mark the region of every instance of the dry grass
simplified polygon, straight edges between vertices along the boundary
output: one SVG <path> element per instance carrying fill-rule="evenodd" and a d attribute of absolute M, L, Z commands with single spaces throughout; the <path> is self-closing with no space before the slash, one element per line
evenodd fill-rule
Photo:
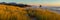
<path fill-rule="evenodd" d="M 35 10 L 31 9 L 28 11 L 30 15 L 33 13 L 35 13 L 32 15 L 36 16 L 37 20 L 60 20 L 60 15 L 58 13 L 50 11 L 46 9 L 47 10 L 41 9 L 40 8 Z"/>
<path fill-rule="evenodd" d="M 26 15 L 28 14 L 32 15 L 33 12 L 33 17 L 34 15 L 37 19 L 38 20 L 60 20 L 60 15 L 54 12 L 48 11 L 49 10 L 44 10 L 40 8 L 38 9 L 32 10 L 32 8 L 28 10 L 24 9 L 26 8 L 21 8 L 16 6 L 12 6 L 4 5 L 0 5 L 0 20 L 30 20 L 29 16 Z"/>
<path fill-rule="evenodd" d="M 14 6 L 10 6 L 4 5 L 0 5 L 0 20 L 30 20 L 28 16 L 26 16 L 27 13 L 24 8 L 22 8 Z"/>

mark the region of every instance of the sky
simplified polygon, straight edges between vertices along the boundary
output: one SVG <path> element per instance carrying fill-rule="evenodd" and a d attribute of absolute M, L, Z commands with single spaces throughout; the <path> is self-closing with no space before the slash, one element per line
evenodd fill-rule
<path fill-rule="evenodd" d="M 36 5 L 40 5 L 40 4 L 44 6 L 60 6 L 60 0 L 0 0 L 0 2 L 13 2 L 20 3 L 29 4 L 33 5 L 32 4 Z"/>

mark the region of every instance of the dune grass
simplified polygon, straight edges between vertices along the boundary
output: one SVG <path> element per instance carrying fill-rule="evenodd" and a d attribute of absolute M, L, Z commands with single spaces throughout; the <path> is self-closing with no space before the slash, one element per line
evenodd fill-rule
<path fill-rule="evenodd" d="M 37 19 L 38 20 L 60 20 L 60 15 L 56 12 L 49 11 L 48 9 L 45 10 L 40 8 L 38 9 L 34 9 L 36 10 L 31 9 L 28 11 L 31 16 L 33 12 L 33 17 L 34 15 Z"/>
<path fill-rule="evenodd" d="M 26 12 L 24 8 L 22 8 L 15 6 L 10 6 L 4 5 L 0 5 L 0 20 L 30 20 L 29 16 L 26 16 L 27 13 Z"/>
<path fill-rule="evenodd" d="M 16 6 L 10 6 L 4 5 L 0 5 L 0 20 L 31 20 L 30 17 L 31 16 L 37 17 L 35 18 L 38 20 L 60 20 L 60 15 L 54 12 L 47 10 L 46 10 L 39 8 L 40 9 L 35 9 L 33 10 L 32 8 L 27 10 L 25 8 L 21 8 Z M 27 17 L 27 15 L 28 15 L 28 16 Z"/>

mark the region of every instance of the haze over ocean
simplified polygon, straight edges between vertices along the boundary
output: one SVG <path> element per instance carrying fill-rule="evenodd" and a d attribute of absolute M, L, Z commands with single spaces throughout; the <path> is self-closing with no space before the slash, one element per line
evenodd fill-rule
<path fill-rule="evenodd" d="M 41 4 L 45 6 L 60 6 L 60 0 L 0 0 L 0 2 L 13 2 L 20 3 L 29 4 L 33 4 L 37 5 Z"/>

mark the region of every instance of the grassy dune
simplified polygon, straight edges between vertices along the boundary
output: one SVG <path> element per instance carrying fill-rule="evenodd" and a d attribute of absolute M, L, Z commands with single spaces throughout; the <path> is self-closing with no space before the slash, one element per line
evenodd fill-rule
<path fill-rule="evenodd" d="M 60 20 L 60 14 L 57 14 L 57 12 L 53 12 L 46 9 L 47 10 L 41 9 L 40 8 L 35 10 L 31 9 L 28 11 L 31 16 L 33 12 L 33 17 L 34 15 L 37 19 L 38 20 Z"/>
<path fill-rule="evenodd" d="M 26 16 L 27 13 L 24 8 L 22 8 L 14 6 L 10 6 L 4 5 L 0 5 L 0 20 L 30 20 L 28 16 Z"/>
<path fill-rule="evenodd" d="M 54 12 L 53 12 L 46 10 L 41 9 L 41 8 L 33 10 L 32 8 L 28 10 L 24 9 L 26 8 L 21 8 L 16 6 L 12 6 L 4 5 L 0 5 L 0 20 L 31 20 L 29 16 L 26 15 L 29 14 L 30 14 L 31 17 L 33 13 L 33 17 L 34 15 L 37 19 L 38 20 L 60 20 L 60 15 Z"/>

